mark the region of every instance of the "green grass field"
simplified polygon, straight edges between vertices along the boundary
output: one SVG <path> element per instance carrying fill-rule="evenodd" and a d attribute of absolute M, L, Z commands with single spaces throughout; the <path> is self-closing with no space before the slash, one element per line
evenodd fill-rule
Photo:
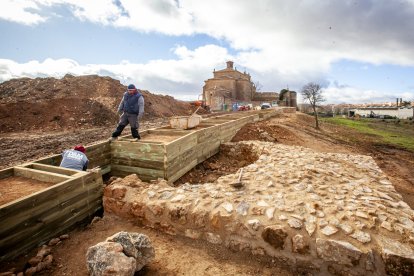
<path fill-rule="evenodd" d="M 384 143 L 402 147 L 407 149 L 414 150 L 414 124 L 410 121 L 406 121 L 402 120 L 397 123 L 396 124 L 396 120 L 367 119 L 353 120 L 345 118 L 335 117 L 333 118 L 321 118 L 322 122 L 340 125 L 351 128 L 357 131 L 370 137 L 371 140 L 378 140 L 379 143 Z"/>

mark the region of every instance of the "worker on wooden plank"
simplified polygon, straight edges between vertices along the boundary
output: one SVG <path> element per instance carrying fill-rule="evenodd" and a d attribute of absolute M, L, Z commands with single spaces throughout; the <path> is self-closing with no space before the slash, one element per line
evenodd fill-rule
<path fill-rule="evenodd" d="M 88 164 L 89 161 L 85 153 L 85 148 L 81 145 L 77 145 L 71 150 L 65 150 L 62 154 L 62 160 L 60 166 L 61 167 L 83 171 L 86 171 Z"/>
<path fill-rule="evenodd" d="M 144 100 L 143 96 L 136 88 L 134 84 L 130 84 L 124 94 L 120 104 L 118 108 L 118 111 L 121 115 L 119 122 L 116 129 L 112 134 L 111 140 L 116 140 L 118 136 L 122 133 L 123 129 L 130 123 L 132 137 L 138 140 L 141 138 L 138 131 L 139 127 L 139 121 L 142 117 L 144 113 Z"/>

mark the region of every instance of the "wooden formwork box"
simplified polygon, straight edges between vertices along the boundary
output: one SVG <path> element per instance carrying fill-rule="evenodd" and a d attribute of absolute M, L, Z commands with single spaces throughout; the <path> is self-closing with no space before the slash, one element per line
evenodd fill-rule
<path fill-rule="evenodd" d="M 85 147 L 87 156 L 89 161 L 88 166 L 89 170 L 90 169 L 98 167 L 101 168 L 101 173 L 104 174 L 108 173 L 110 171 L 111 157 L 111 146 L 109 141 L 104 141 L 106 142 L 101 142 Z M 50 156 L 39 159 L 33 162 L 43 164 L 55 166 L 59 166 L 62 158 L 61 154 L 55 154 Z"/>
<path fill-rule="evenodd" d="M 123 141 L 122 140 L 111 143 L 111 153 L 112 157 L 111 164 L 111 175 L 124 176 L 134 173 L 138 174 L 141 179 L 145 181 L 164 177 L 165 146 L 163 143 L 137 142 Z"/>
<path fill-rule="evenodd" d="M 124 139 L 126 136 L 111 144 L 111 174 L 118 176 L 125 176 L 132 173 L 136 173 L 142 180 L 146 181 L 159 178 L 163 178 L 171 182 L 175 181 L 198 164 L 217 153 L 221 144 L 230 141 L 240 128 L 249 122 L 253 122 L 259 117 L 258 114 L 249 113 L 244 116 L 222 116 L 209 118 L 201 122 L 201 129 L 184 130 L 156 129 L 141 132 L 141 138 L 148 134 L 158 134 L 166 136 L 175 136 L 176 138 L 169 142 L 149 141 L 133 141 L 130 139 Z"/>
<path fill-rule="evenodd" d="M 18 176 L 55 184 L 48 188 L 0 206 L 0 218 L 1 222 L 0 233 L 0 260 L 12 258 L 61 234 L 72 228 L 78 223 L 93 216 L 102 206 L 103 184 L 100 171 L 88 172 L 79 171 L 51 166 L 38 163 L 27 163 L 27 164 L 6 169 L 0 171 L 0 178 L 5 178 L 13 176 Z"/>

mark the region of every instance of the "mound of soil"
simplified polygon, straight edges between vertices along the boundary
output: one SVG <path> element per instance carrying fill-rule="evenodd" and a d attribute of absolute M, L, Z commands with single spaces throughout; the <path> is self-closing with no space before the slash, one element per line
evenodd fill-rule
<path fill-rule="evenodd" d="M 85 128 L 114 125 L 118 119 L 117 108 L 126 89 L 119 81 L 108 77 L 102 77 L 94 75 L 76 77 L 67 75 L 61 79 L 49 78 L 38 78 L 34 79 L 24 78 L 10 80 L 0 84 L 0 132 L 5 133 L 10 132 L 36 130 L 64 130 L 76 128 Z M 181 115 L 188 115 L 194 111 L 195 107 L 186 102 L 176 100 L 170 96 L 153 94 L 145 90 L 141 90 L 145 100 L 145 107 L 144 120 Z"/>
<path fill-rule="evenodd" d="M 299 139 L 293 132 L 282 126 L 268 121 L 260 121 L 262 122 L 251 123 L 246 125 L 238 131 L 234 137 L 233 136 L 232 142 L 246 141 L 251 140 L 256 140 L 268 142 L 278 142 L 288 144 L 299 144 L 294 142 Z"/>

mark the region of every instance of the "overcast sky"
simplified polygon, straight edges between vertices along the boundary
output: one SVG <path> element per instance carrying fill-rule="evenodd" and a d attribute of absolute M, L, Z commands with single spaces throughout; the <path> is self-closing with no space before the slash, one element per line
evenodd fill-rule
<path fill-rule="evenodd" d="M 119 79 L 123 84 L 134 83 L 140 88 L 156 93 L 169 94 L 181 99 L 196 99 L 206 79 L 211 78 L 213 69 L 224 69 L 226 60 L 233 60 L 238 71 L 249 71 L 254 82 L 260 82 L 263 91 L 279 91 L 285 87 L 300 92 L 303 85 L 309 82 L 316 82 L 323 85 L 327 103 L 366 103 L 390 101 L 394 102 L 396 97 L 414 101 L 414 0 L 329 0 L 284 0 L 211 0 L 207 1 L 181 0 L 0 0 L 0 82 L 19 77 L 62 77 L 68 73 L 76 75 L 95 74 Z"/>

